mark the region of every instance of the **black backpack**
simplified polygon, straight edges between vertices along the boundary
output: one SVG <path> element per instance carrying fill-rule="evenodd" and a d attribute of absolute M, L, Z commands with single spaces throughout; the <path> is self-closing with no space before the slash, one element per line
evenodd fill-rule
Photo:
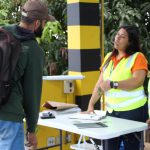
<path fill-rule="evenodd" d="M 9 98 L 11 91 L 12 83 L 12 79 L 19 56 L 21 49 L 21 45 L 20 41 L 19 41 L 10 33 L 4 29 L 0 28 L 0 106 L 4 105 L 9 99 Z"/>

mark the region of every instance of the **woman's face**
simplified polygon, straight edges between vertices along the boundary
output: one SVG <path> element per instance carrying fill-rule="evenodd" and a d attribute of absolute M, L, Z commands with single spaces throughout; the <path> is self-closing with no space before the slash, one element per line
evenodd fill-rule
<path fill-rule="evenodd" d="M 118 50 L 119 51 L 123 51 L 124 53 L 129 44 L 129 41 L 128 34 L 125 29 L 121 28 L 117 33 L 115 37 L 114 44 L 114 48 Z"/>

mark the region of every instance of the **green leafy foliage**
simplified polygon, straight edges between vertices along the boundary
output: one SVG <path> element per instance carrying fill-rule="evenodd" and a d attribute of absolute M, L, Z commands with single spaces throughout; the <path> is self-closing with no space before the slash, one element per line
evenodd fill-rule
<path fill-rule="evenodd" d="M 65 31 L 67 30 L 67 0 L 50 0 L 49 6 L 50 10 L 49 8 L 51 14 L 54 15 L 57 20 L 59 20 L 60 23 L 62 27 L 62 30 Z"/>
<path fill-rule="evenodd" d="M 57 21 L 53 22 L 48 22 L 44 29 L 42 36 L 38 41 L 39 41 L 40 45 L 44 48 L 45 52 L 45 64 L 44 75 L 57 75 L 62 74 L 66 71 L 68 66 L 67 55 L 67 50 L 66 45 L 67 47 L 67 41 L 65 32 L 63 31 L 61 26 L 59 22 Z"/>
<path fill-rule="evenodd" d="M 67 40 L 67 4 L 66 0 L 49 0 L 49 11 L 58 21 L 53 22 L 49 22 L 44 29 L 42 37 L 40 41 L 40 45 L 44 48 L 45 54 L 45 64 L 44 75 L 58 75 L 67 73 L 68 67 L 68 59 Z"/>
<path fill-rule="evenodd" d="M 19 22 L 20 18 L 20 12 L 22 4 L 26 1 L 24 0 L 0 0 L 0 25 L 8 24 L 17 23 Z"/>

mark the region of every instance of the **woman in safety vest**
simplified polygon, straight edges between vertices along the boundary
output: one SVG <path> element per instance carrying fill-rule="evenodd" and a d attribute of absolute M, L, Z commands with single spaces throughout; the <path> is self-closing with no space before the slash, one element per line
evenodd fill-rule
<path fill-rule="evenodd" d="M 149 108 L 148 106 L 149 110 L 149 118 L 150 116 L 150 65 L 148 65 L 149 72 L 148 75 L 149 79 L 148 84 L 148 104 Z M 147 121 L 149 129 L 150 129 L 150 119 L 147 120 Z"/>
<path fill-rule="evenodd" d="M 121 118 L 144 122 L 148 119 L 147 97 L 145 95 L 143 85 L 144 80 L 146 76 L 148 70 L 147 65 L 147 61 L 143 54 L 140 52 L 139 33 L 138 28 L 134 26 L 123 26 L 119 28 L 119 29 L 115 37 L 114 42 L 114 50 L 106 55 L 104 62 L 100 69 L 101 71 L 99 78 L 96 84 L 91 97 L 88 108 L 88 112 L 94 112 L 94 105 L 100 97 L 99 90 L 100 89 L 104 91 L 106 104 L 107 115 Z M 141 134 L 136 132 L 136 136 L 132 133 L 108 140 L 108 150 L 119 150 L 120 144 L 123 140 L 125 150 L 140 150 L 140 143 L 139 139 L 141 138 Z M 105 146 L 104 149 L 105 150 Z"/>

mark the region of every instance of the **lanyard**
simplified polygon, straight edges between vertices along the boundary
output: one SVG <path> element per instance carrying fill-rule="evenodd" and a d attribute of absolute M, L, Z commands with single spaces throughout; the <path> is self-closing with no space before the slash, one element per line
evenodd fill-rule
<path fill-rule="evenodd" d="M 114 69 L 114 64 L 113 61 L 110 69 L 109 77 L 109 79 Z"/>

